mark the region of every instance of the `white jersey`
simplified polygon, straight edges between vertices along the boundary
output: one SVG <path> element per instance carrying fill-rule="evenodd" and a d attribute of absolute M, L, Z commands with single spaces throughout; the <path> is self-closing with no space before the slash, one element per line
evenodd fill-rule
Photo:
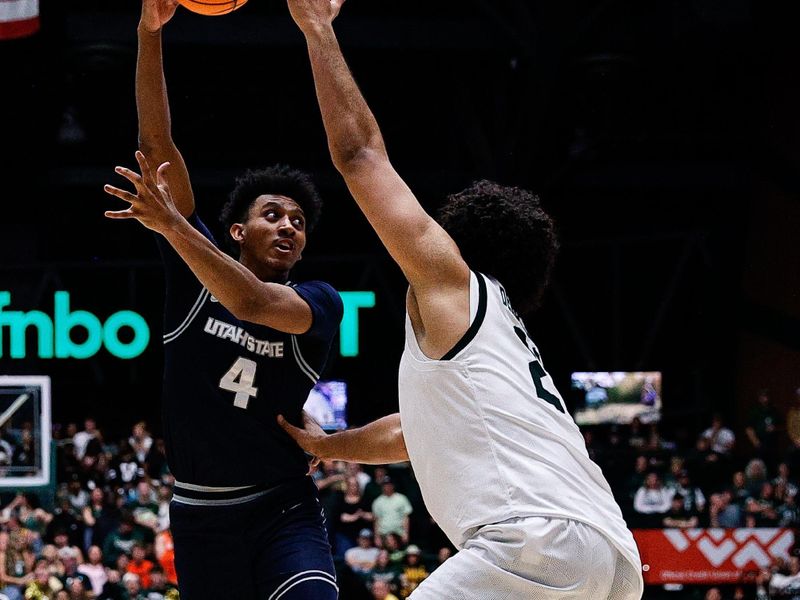
<path fill-rule="evenodd" d="M 462 339 L 442 360 L 431 360 L 420 351 L 409 318 L 406 322 L 406 342 L 399 373 L 400 416 L 407 448 L 427 509 L 452 542 L 459 548 L 481 527 L 517 518 L 532 517 L 566 518 L 586 523 L 603 533 L 636 570 L 641 581 L 641 565 L 638 550 L 600 468 L 589 458 L 582 436 L 541 361 L 541 357 L 498 281 L 472 272 L 470 280 L 470 327 Z"/>

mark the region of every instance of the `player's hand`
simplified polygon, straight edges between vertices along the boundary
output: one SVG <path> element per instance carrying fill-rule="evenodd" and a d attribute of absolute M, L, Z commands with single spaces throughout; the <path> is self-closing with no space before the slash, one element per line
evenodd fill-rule
<path fill-rule="evenodd" d="M 140 27 L 151 33 L 156 33 L 172 18 L 176 11 L 178 4 L 178 0 L 142 0 L 142 11 L 140 21 Z"/>
<path fill-rule="evenodd" d="M 303 411 L 303 430 L 290 424 L 282 415 L 277 416 L 278 423 L 295 441 L 302 449 L 316 458 L 316 463 L 310 466 L 316 467 L 320 460 L 325 460 L 324 445 L 327 435 L 316 421 L 305 411 Z"/>
<path fill-rule="evenodd" d="M 160 233 L 164 233 L 176 227 L 180 222 L 184 220 L 176 208 L 165 177 L 166 170 L 170 167 L 170 163 L 166 162 L 160 165 L 154 174 L 145 156 L 141 151 L 137 151 L 135 155 L 141 170 L 141 175 L 124 167 L 116 167 L 115 171 L 130 181 L 137 192 L 133 193 L 110 185 L 105 185 L 104 190 L 109 194 L 117 197 L 130 204 L 129 209 L 118 211 L 105 211 L 105 216 L 112 219 L 136 219 L 149 229 Z"/>
<path fill-rule="evenodd" d="M 300 29 L 306 34 L 312 32 L 315 28 L 329 26 L 338 15 L 345 0 L 288 0 L 288 6 L 292 17 Z"/>

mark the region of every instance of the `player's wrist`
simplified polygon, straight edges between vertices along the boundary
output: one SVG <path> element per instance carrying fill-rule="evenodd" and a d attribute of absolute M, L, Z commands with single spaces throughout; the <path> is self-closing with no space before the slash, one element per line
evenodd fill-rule
<path fill-rule="evenodd" d="M 321 40 L 332 37 L 334 35 L 332 23 L 314 22 L 305 24 L 302 28 L 302 31 L 309 43 L 315 41 Z"/>
<path fill-rule="evenodd" d="M 138 22 L 137 31 L 138 34 L 150 37 L 155 36 L 160 36 L 163 27 L 164 26 L 160 25 L 154 28 L 152 25 L 148 25 L 143 19 Z"/>

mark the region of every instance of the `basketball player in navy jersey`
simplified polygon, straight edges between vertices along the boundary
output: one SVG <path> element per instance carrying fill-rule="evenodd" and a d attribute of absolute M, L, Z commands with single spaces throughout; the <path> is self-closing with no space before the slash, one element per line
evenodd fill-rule
<path fill-rule="evenodd" d="M 115 170 L 133 185 L 133 192 L 106 185 L 104 190 L 130 204 L 125 210 L 106 212 L 111 219 L 135 219 L 156 233 L 166 272 L 165 343 L 163 418 L 169 467 L 176 480 L 170 512 L 181 600 L 259 599 L 332 600 L 338 595 L 335 574 L 315 485 L 308 476 L 306 455 L 275 422 L 279 412 L 300 423 L 303 404 L 325 364 L 342 315 L 341 298 L 331 286 L 323 282 L 289 283 L 289 273 L 303 252 L 307 235 L 319 216 L 320 200 L 308 176 L 283 166 L 245 174 L 238 182 L 223 210 L 222 220 L 238 255 L 238 262 L 222 251 L 198 216 L 186 166 L 172 139 L 162 63 L 161 28 L 175 14 L 175 0 L 144 0 L 138 32 L 139 48 L 136 77 L 136 97 L 139 120 L 138 172 L 120 166 Z"/>
<path fill-rule="evenodd" d="M 400 412 L 359 429 L 327 436 L 310 421 L 303 430 L 280 421 L 301 446 L 320 457 L 375 463 L 411 460 L 428 511 L 459 550 L 410 595 L 411 600 L 634 600 L 642 596 L 641 564 L 636 545 L 599 467 L 589 458 L 585 444 L 517 311 L 527 312 L 536 307 L 547 284 L 557 246 L 553 223 L 531 192 L 483 181 L 449 198 L 436 220 L 427 214 L 390 162 L 378 124 L 356 85 L 342 55 L 332 25 L 344 0 L 288 0 L 289 10 L 306 39 L 316 90 L 333 162 L 359 206 L 408 281 L 405 346 L 398 371 Z"/>

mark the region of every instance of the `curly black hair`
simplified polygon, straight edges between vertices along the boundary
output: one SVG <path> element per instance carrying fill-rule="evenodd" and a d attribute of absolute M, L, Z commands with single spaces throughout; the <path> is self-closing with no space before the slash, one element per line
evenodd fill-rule
<path fill-rule="evenodd" d="M 541 206 L 538 196 L 529 191 L 483 180 L 474 183 L 463 191 L 449 196 L 447 201 L 438 211 L 437 220 L 457 244 L 465 261 L 472 269 L 493 277 L 502 284 L 515 308 L 524 315 L 538 308 L 549 280 L 559 246 L 554 222 Z"/>
<path fill-rule="evenodd" d="M 306 232 L 311 232 L 318 222 L 323 202 L 310 176 L 303 172 L 284 165 L 276 165 L 258 170 L 249 170 L 236 180 L 236 184 L 227 201 L 221 210 L 220 219 L 226 234 L 234 223 L 241 223 L 245 221 L 252 203 L 260 196 L 265 194 L 285 196 L 291 199 L 299 205 L 305 214 Z M 230 248 L 238 255 L 239 247 L 230 236 L 226 235 Z"/>

